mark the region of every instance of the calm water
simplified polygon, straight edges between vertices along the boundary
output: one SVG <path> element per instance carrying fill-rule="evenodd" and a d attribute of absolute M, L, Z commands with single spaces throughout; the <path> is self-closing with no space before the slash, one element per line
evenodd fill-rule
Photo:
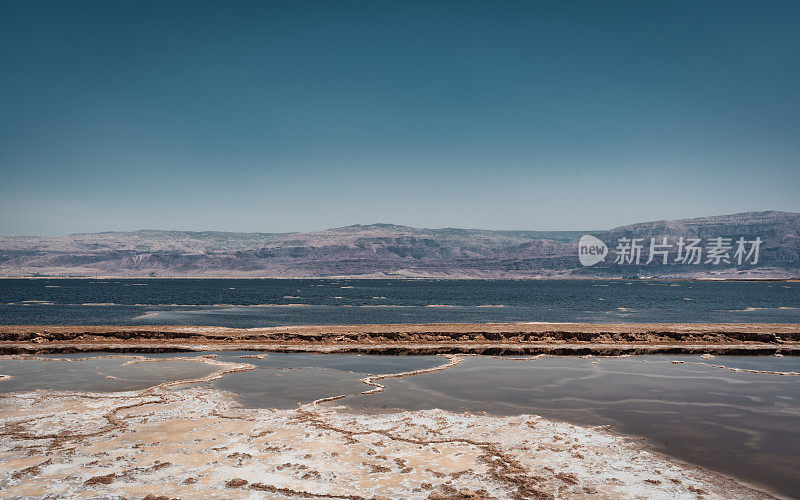
<path fill-rule="evenodd" d="M 755 357 L 746 359 L 726 357 L 704 360 L 697 356 L 637 356 L 628 358 L 597 358 L 594 365 L 591 360 L 572 357 L 550 357 L 527 361 L 471 357 L 448 371 L 383 381 L 388 390 L 375 395 L 350 397 L 335 403 L 374 409 L 402 408 L 407 409 L 442 408 L 452 410 L 483 411 L 494 414 L 534 413 L 546 417 L 584 425 L 610 424 L 615 431 L 646 438 L 650 446 L 659 451 L 791 496 L 800 496 L 800 377 L 741 373 L 688 363 L 704 362 L 748 369 L 800 372 L 800 358 Z M 685 360 L 685 364 L 672 364 L 675 359 Z"/>
<path fill-rule="evenodd" d="M 351 355 L 300 353 L 271 353 L 262 359 L 249 357 L 255 353 L 251 351 L 228 351 L 219 353 L 218 359 L 223 361 L 244 362 L 263 368 L 315 368 L 356 373 L 362 376 L 366 374 L 382 374 L 403 372 L 430 368 L 442 365 L 447 362 L 446 358 L 439 356 L 403 356 L 381 355 Z"/>
<path fill-rule="evenodd" d="M 359 381 L 366 375 L 404 372 L 434 367 L 447 363 L 446 359 L 436 356 L 411 356 L 407 357 L 379 355 L 372 356 L 274 353 L 265 358 L 259 359 L 220 355 L 220 360 L 249 363 L 258 366 L 258 370 L 228 375 L 212 383 L 214 388 L 235 392 L 244 405 L 251 407 L 274 408 L 289 408 L 324 397 L 359 393 L 370 388 Z"/>
<path fill-rule="evenodd" d="M 409 357 L 294 354 L 271 354 L 263 359 L 245 358 L 255 352 L 218 352 L 218 359 L 253 363 L 258 369 L 227 375 L 210 386 L 236 393 L 244 405 L 254 407 L 290 408 L 318 398 L 343 394 L 350 396 L 331 404 L 374 410 L 439 408 L 504 415 L 531 413 L 584 425 L 611 425 L 615 431 L 645 438 L 653 449 L 793 497 L 800 493 L 800 377 L 737 372 L 696 364 L 703 362 L 745 369 L 800 372 L 800 357 L 718 357 L 709 361 L 696 356 L 638 356 L 623 358 L 546 357 L 526 360 L 468 357 L 459 365 L 445 371 L 382 381 L 387 390 L 367 397 L 357 394 L 369 388 L 358 381 L 366 374 L 378 374 L 426 368 L 445 363 L 445 358 L 430 356 Z M 188 360 L 122 365 L 129 357 L 72 361 L 0 360 L 0 373 L 15 375 L 15 380 L 0 382 L 0 392 L 45 388 L 102 391 L 125 390 L 202 374 L 214 368 Z M 157 359 L 176 355 L 146 355 Z M 121 378 L 110 382 L 105 376 L 110 375 Z"/>
<path fill-rule="evenodd" d="M 248 327 L 315 324 L 478 322 L 524 322 L 528 321 L 610 323 L 617 322 L 800 322 L 800 283 L 767 282 L 627 281 L 573 281 L 389 280 L 276 280 L 218 279 L 82 280 L 67 279 L 27 280 L 2 279 L 0 283 L 0 324 L 88 324 L 149 325 L 170 324 Z"/>
<path fill-rule="evenodd" d="M 146 353 L 138 356 L 165 361 L 131 364 L 126 364 L 135 357 L 85 353 L 43 355 L 36 359 L 20 360 L 0 357 L 0 374 L 13 376 L 11 380 L 0 381 L 0 393 L 45 389 L 70 391 L 111 392 L 143 389 L 165 382 L 201 377 L 219 370 L 218 367 L 190 360 L 201 355 L 216 354 L 216 360 L 255 365 L 257 370 L 230 374 L 210 383 L 213 388 L 235 392 L 246 406 L 269 408 L 294 408 L 299 403 L 307 403 L 330 395 L 355 394 L 369 388 L 359 381 L 366 375 L 404 372 L 434 367 L 446 363 L 447 359 L 437 356 L 340 355 L 273 353 L 262 359 L 250 357 L 261 353 L 250 351 L 225 351 L 213 353 L 204 352 L 182 353 Z M 167 359 L 175 357 L 188 358 L 179 360 Z"/>
<path fill-rule="evenodd" d="M 125 364 L 135 358 L 129 357 L 78 359 L 51 357 L 52 360 L 22 360 L 0 359 L 0 374 L 14 376 L 11 380 L 0 381 L 0 393 L 43 389 L 69 391 L 108 392 L 140 390 L 165 382 L 205 376 L 219 370 L 218 367 L 187 360 L 173 360 L 154 363 Z"/>

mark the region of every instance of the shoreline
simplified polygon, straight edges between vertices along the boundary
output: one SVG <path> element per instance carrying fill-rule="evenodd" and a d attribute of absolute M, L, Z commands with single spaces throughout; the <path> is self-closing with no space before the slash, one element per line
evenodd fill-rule
<path fill-rule="evenodd" d="M 327 276 L 300 276 L 294 277 L 272 276 L 128 276 L 101 275 L 95 276 L 86 275 L 80 276 L 21 276 L 1 275 L 0 280 L 111 280 L 214 280 L 330 280 L 401 281 L 639 281 L 643 282 L 650 281 L 689 282 L 695 281 L 710 282 L 800 282 L 800 276 L 788 277 L 713 277 L 669 276 L 638 278 L 598 276 L 534 276 L 526 277 L 428 276 L 405 276 L 365 277 L 357 275 Z"/>
<path fill-rule="evenodd" d="M 606 497 L 663 496 L 678 498 L 781 498 L 773 491 L 698 466 L 650 449 L 642 439 L 614 432 L 603 426 L 582 426 L 529 414 L 498 416 L 440 410 L 364 412 L 345 406 L 330 406 L 338 397 L 324 398 L 287 410 L 243 408 L 232 393 L 200 386 L 173 392 L 168 388 L 207 380 L 255 367 L 247 364 L 196 358 L 192 360 L 218 366 L 220 370 L 197 379 L 177 380 L 134 391 L 103 393 L 89 392 L 37 391 L 0 395 L 4 403 L 0 416 L 6 430 L 0 433 L 0 455 L 5 463 L 5 492 L 25 496 L 67 495 L 104 496 L 112 493 L 135 497 L 165 493 L 187 497 L 246 498 L 265 491 L 277 498 L 308 497 L 331 497 L 365 500 L 385 497 L 430 499 L 539 498 L 597 495 Z M 379 390 L 377 380 L 447 369 L 459 362 L 458 357 L 450 357 L 449 362 L 433 368 L 364 378 L 365 395 Z M 166 362 L 169 358 L 136 362 Z"/>
<path fill-rule="evenodd" d="M 5 459 L 6 494 L 37 497 L 56 495 L 102 497 L 112 494 L 142 499 L 147 494 L 213 498 L 252 498 L 253 493 L 269 492 L 276 498 L 323 497 L 370 499 L 375 497 L 432 499 L 533 498 L 597 495 L 619 498 L 635 497 L 634 493 L 679 498 L 777 498 L 768 490 L 650 450 L 643 442 L 600 428 L 574 425 L 529 414 L 501 417 L 438 410 L 396 411 L 378 414 L 357 413 L 346 407 L 309 406 L 286 410 L 242 408 L 227 392 L 197 387 L 177 392 L 158 390 L 145 394 L 55 393 L 42 391 L 3 397 L 6 409 L 0 416 L 6 424 L 24 420 L 15 436 L 0 436 L 0 455 Z M 48 449 L 44 457 L 29 451 Z M 67 456 L 60 453 L 66 449 L 74 450 Z"/>
<path fill-rule="evenodd" d="M 314 325 L 254 328 L 244 329 L 212 326 L 144 325 L 137 326 L 35 325 L 0 325 L 0 354 L 66 353 L 71 352 L 175 352 L 242 349 L 275 352 L 353 353 L 406 355 L 437 354 L 529 355 L 542 354 L 569 355 L 680 354 L 769 355 L 800 355 L 800 324 L 790 323 L 632 323 L 602 324 L 574 323 L 442 323 L 431 324 Z"/>

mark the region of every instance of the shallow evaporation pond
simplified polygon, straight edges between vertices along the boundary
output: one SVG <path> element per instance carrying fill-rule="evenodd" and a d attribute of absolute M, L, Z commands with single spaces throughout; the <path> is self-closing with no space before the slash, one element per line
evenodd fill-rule
<path fill-rule="evenodd" d="M 68 353 L 58 353 L 36 354 L 36 358 L 59 359 L 69 359 L 76 360 L 93 358 L 102 358 L 112 356 L 127 356 L 130 360 L 130 356 L 140 357 L 152 359 L 177 358 L 190 358 L 213 355 L 219 353 L 204 351 L 186 351 L 174 350 L 176 351 L 158 352 L 153 353 L 133 351 L 129 354 L 116 354 L 105 352 L 92 351 Z"/>
<path fill-rule="evenodd" d="M 300 404 L 326 397 L 357 394 L 373 388 L 361 382 L 365 375 L 372 375 L 407 372 L 432 368 L 446 364 L 448 359 L 441 356 L 409 356 L 285 353 L 261 353 L 253 351 L 224 351 L 215 353 L 220 361 L 245 362 L 260 367 L 255 370 L 227 375 L 211 384 L 215 388 L 235 392 L 243 406 L 269 408 L 293 408 Z"/>
<path fill-rule="evenodd" d="M 229 374 L 210 383 L 213 388 L 234 392 L 243 406 L 259 408 L 294 408 L 301 404 L 332 396 L 357 394 L 373 388 L 361 382 L 365 375 L 374 375 L 406 372 L 437 367 L 447 363 L 448 359 L 441 356 L 406 356 L 294 353 L 268 353 L 257 351 L 217 351 L 204 354 L 216 355 L 217 361 L 247 363 L 259 367 L 255 370 Z M 146 356 L 163 356 L 159 354 Z"/>
<path fill-rule="evenodd" d="M 710 359 L 697 359 L 697 357 L 692 357 L 690 361 L 744 370 L 768 371 L 779 372 L 789 372 L 800 373 L 800 356 L 785 356 L 781 357 L 773 356 L 717 356 Z M 690 358 L 680 358 L 688 360 Z"/>
<path fill-rule="evenodd" d="M 355 409 L 421 409 L 436 408 L 507 415 L 529 413 L 583 425 L 610 425 L 617 432 L 646 438 L 651 447 L 670 455 L 787 495 L 796 496 L 800 490 L 800 376 L 760 374 L 734 371 L 696 364 L 704 363 L 767 371 L 798 371 L 799 358 L 756 357 L 703 359 L 699 356 L 635 356 L 626 358 L 607 358 L 545 357 L 527 361 L 469 356 L 459 365 L 444 371 L 381 381 L 387 388 L 384 392 L 365 396 L 351 396 L 329 404 L 348 405 Z"/>
<path fill-rule="evenodd" d="M 171 360 L 125 364 L 136 358 L 127 356 L 95 357 L 89 359 L 74 359 L 54 357 L 48 360 L 0 358 L 0 374 L 13 376 L 10 380 L 0 381 L 0 393 L 28 391 L 39 389 L 78 392 L 110 392 L 140 390 L 166 382 L 188 379 L 200 378 L 220 370 L 220 366 L 214 366 L 191 360 Z M 80 357 L 97 356 L 97 354 L 85 354 Z"/>
<path fill-rule="evenodd" d="M 223 351 L 213 353 L 219 355 L 218 359 L 223 361 L 244 362 L 261 367 L 278 368 L 299 368 L 310 367 L 352 372 L 363 374 L 381 374 L 405 372 L 436 367 L 447 363 L 448 359 L 441 356 L 403 356 L 381 355 L 324 354 L 310 353 L 266 353 L 254 351 Z M 259 358 L 253 356 L 264 356 Z"/>
<path fill-rule="evenodd" d="M 446 370 L 381 381 L 388 390 L 368 396 L 357 395 L 370 388 L 360 381 L 365 375 L 404 372 L 444 365 L 446 358 L 435 356 L 322 355 L 297 353 L 265 353 L 242 351 L 146 354 L 142 356 L 159 359 L 184 356 L 188 359 L 159 361 L 123 366 L 132 356 L 79 358 L 105 355 L 88 353 L 68 356 L 74 361 L 57 361 L 0 359 L 0 373 L 12 375 L 15 379 L 0 382 L 0 392 L 51 389 L 74 391 L 115 391 L 139 389 L 167 381 L 201 377 L 220 369 L 189 359 L 199 355 L 216 355 L 215 360 L 255 364 L 256 370 L 228 374 L 210 383 L 213 388 L 234 392 L 245 407 L 289 408 L 321 398 L 348 394 L 331 405 L 348 405 L 356 409 L 421 409 L 434 408 L 508 415 L 530 413 L 583 425 L 612 425 L 615 431 L 647 438 L 651 448 L 791 497 L 800 492 L 800 376 L 763 374 L 730 370 L 759 370 L 777 372 L 800 372 L 800 357 L 762 357 L 638 356 L 623 358 L 542 357 L 525 360 L 466 356 L 461 364 Z"/>
<path fill-rule="evenodd" d="M 356 373 L 337 371 L 321 368 L 259 368 L 254 370 L 229 374 L 210 383 L 213 388 L 235 393 L 239 400 L 244 406 L 256 408 L 295 408 L 302 403 L 309 403 L 318 399 L 334 396 L 359 393 L 372 388 L 359 381 L 363 378 L 363 373 Z"/>

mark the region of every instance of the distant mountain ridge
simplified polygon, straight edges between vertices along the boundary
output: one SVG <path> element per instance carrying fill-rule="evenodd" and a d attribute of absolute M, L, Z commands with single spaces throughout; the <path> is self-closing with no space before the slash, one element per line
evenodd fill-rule
<path fill-rule="evenodd" d="M 800 214 L 789 212 L 753 212 L 673 221 L 666 220 L 634 224 L 603 231 L 505 231 L 449 228 L 431 229 L 385 224 L 356 225 L 305 233 L 251 233 L 142 230 L 130 232 L 87 233 L 52 237 L 18 236 L 0 236 L 0 276 L 239 277 L 430 277 L 453 278 L 556 278 L 646 276 L 720 278 L 795 278 L 800 276 Z M 666 239 L 675 244 L 681 237 L 720 238 L 762 238 L 759 260 L 755 265 L 617 265 L 615 245 L 620 238 L 641 238 L 645 247 L 651 238 Z M 609 255 L 606 261 L 591 267 L 582 267 L 578 260 L 578 240 L 584 234 L 592 234 L 608 245 Z"/>

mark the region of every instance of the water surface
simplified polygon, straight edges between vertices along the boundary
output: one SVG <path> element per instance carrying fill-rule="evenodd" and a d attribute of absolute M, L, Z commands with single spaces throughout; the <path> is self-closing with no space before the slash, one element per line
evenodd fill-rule
<path fill-rule="evenodd" d="M 794 496 L 800 492 L 800 376 L 766 375 L 731 371 L 693 363 L 710 363 L 755 370 L 800 372 L 800 357 L 752 357 L 745 358 L 719 357 L 707 361 L 697 356 L 636 356 L 627 358 L 608 358 L 544 357 L 530 361 L 469 357 L 460 365 L 445 371 L 382 381 L 388 390 L 375 395 L 349 397 L 335 404 L 350 404 L 355 408 L 412 410 L 432 408 L 506 415 L 530 413 L 583 425 L 611 425 L 616 432 L 645 437 L 650 446 L 669 455 Z M 671 360 L 683 360 L 684 364 L 673 364 Z"/>
<path fill-rule="evenodd" d="M 0 374 L 13 376 L 10 380 L 0 381 L 0 393 L 35 390 L 40 389 L 85 392 L 109 392 L 139 390 L 166 382 L 203 377 L 219 370 L 221 368 L 189 360 L 175 360 L 130 364 L 125 364 L 134 357 L 96 357 L 91 359 L 81 360 L 75 358 L 86 358 L 84 354 L 72 358 L 55 356 L 48 360 L 28 359 L 22 360 L 0 359 Z"/>
<path fill-rule="evenodd" d="M 72 279 L 1 279 L 0 284 L 0 324 L 173 325 L 210 325 L 247 328 L 269 326 L 320 324 L 518 322 L 532 321 L 605 323 L 626 322 L 800 322 L 800 283 L 760 282 L 548 280 L 441 280 L 227 279 L 121 279 L 111 280 Z"/>

